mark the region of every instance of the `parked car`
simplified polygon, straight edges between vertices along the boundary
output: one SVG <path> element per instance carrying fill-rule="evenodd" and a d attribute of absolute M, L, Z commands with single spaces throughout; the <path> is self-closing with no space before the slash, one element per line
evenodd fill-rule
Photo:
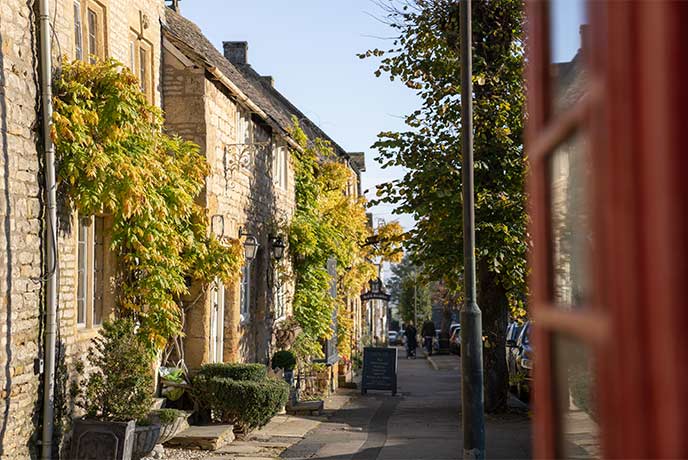
<path fill-rule="evenodd" d="M 460 327 L 461 327 L 459 323 L 452 323 L 450 326 L 449 333 L 450 337 L 453 335 L 456 329 L 460 329 Z"/>
<path fill-rule="evenodd" d="M 399 337 L 399 335 L 397 331 L 390 330 L 389 332 L 388 330 L 388 344 L 391 345 L 397 345 L 397 341 Z"/>
<path fill-rule="evenodd" d="M 521 399 L 527 400 L 531 394 L 534 356 L 534 350 L 532 349 L 531 336 L 532 322 L 529 321 L 524 324 L 519 333 L 515 344 L 509 352 L 515 354 L 515 362 L 513 374 L 509 375 L 517 396 Z"/>
<path fill-rule="evenodd" d="M 461 344 L 461 340 L 460 331 L 461 329 L 460 326 L 453 328 L 450 338 L 449 342 L 449 346 L 450 352 L 460 355 Z"/>

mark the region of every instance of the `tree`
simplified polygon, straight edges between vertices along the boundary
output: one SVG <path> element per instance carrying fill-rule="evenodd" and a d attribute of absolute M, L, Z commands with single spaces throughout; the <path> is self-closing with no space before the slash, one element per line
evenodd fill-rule
<path fill-rule="evenodd" d="M 295 274 L 294 317 L 303 332 L 296 337 L 295 350 L 300 359 L 304 360 L 321 355 L 320 341 L 332 337 L 333 314 L 337 311 L 339 352 L 344 358 L 351 355 L 352 311 L 344 300 L 359 295 L 366 283 L 377 276 L 377 270 L 371 260 L 376 257 L 389 261 L 397 261 L 402 253 L 403 230 L 397 221 L 382 225 L 373 232 L 368 223 L 365 198 L 346 194 L 352 173 L 343 161 L 337 158 L 329 141 L 308 138 L 295 118 L 292 134 L 302 148 L 292 150 L 295 168 L 295 187 L 296 211 L 285 232 L 289 235 L 289 246 Z M 327 267 L 330 259 L 336 261 L 338 297 L 331 297 L 331 277 Z"/>
<path fill-rule="evenodd" d="M 411 257 L 406 255 L 400 263 L 391 266 L 393 276 L 390 280 L 389 285 L 392 301 L 398 305 L 399 313 L 402 322 L 407 323 L 417 318 L 419 322 L 430 317 L 432 308 L 431 301 L 431 286 L 428 285 L 421 276 L 422 268 L 414 265 L 411 261 Z"/>
<path fill-rule="evenodd" d="M 462 227 L 460 114 L 459 5 L 458 0 L 386 0 L 379 2 L 391 27 L 398 33 L 390 50 L 371 49 L 359 57 L 381 57 L 377 75 L 386 74 L 415 90 L 422 100 L 421 107 L 406 116 L 407 131 L 380 133 L 376 144 L 383 167 L 402 166 L 407 171 L 402 178 L 378 186 L 376 202 L 397 204 L 396 212 L 413 214 L 418 225 L 410 232 L 407 247 L 416 263 L 422 262 L 425 277 L 442 281 L 447 289 L 455 294 L 460 292 L 463 266 Z M 485 383 L 485 407 L 490 413 L 506 410 L 508 375 L 505 360 L 505 332 L 509 311 L 514 317 L 524 314 L 527 239 L 524 184 L 526 165 L 522 143 L 524 94 L 522 74 L 523 68 L 523 0 L 482 0 L 473 4 L 473 34 L 476 218 L 478 303 L 483 312 Z"/>

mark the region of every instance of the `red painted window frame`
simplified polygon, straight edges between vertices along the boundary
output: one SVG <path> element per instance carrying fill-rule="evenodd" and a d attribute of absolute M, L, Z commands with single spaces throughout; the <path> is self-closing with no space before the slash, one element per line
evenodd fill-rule
<path fill-rule="evenodd" d="M 590 75 L 586 96 L 567 112 L 550 117 L 548 84 L 550 76 L 548 2 L 532 1 L 527 3 L 528 32 L 527 51 L 528 118 L 525 142 L 530 161 L 529 191 L 533 250 L 530 257 L 531 314 L 535 320 L 534 339 L 536 351 L 534 445 L 537 458 L 557 458 L 562 454 L 558 447 L 560 434 L 554 398 L 552 334 L 564 333 L 590 345 L 597 367 L 597 394 L 602 452 L 605 458 L 688 458 L 688 368 L 685 357 L 688 352 L 688 190 L 688 85 L 684 82 L 688 71 L 688 26 L 688 3 L 663 1 L 643 2 L 589 2 L 590 48 L 585 50 Z M 594 236 L 593 298 L 585 311 L 569 312 L 556 309 L 552 304 L 551 240 L 546 161 L 549 154 L 575 129 L 586 134 L 592 168 L 590 211 Z"/>

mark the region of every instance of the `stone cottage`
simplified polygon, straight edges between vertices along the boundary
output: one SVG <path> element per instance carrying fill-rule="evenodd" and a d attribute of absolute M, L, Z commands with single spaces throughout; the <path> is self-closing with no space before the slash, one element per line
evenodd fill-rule
<path fill-rule="evenodd" d="M 45 244 L 46 221 L 44 208 L 43 151 L 41 139 L 37 1 L 5 0 L 0 17 L 0 166 L 0 220 L 2 227 L 0 234 L 0 322 L 2 329 L 0 352 L 1 409 L 0 414 L 0 457 L 24 459 L 36 457 L 40 439 L 44 346 L 45 308 L 43 279 L 46 275 Z M 75 360 L 80 358 L 102 323 L 112 312 L 113 294 L 109 281 L 113 260 L 109 253 L 108 216 L 82 217 L 60 207 L 57 221 L 58 330 L 54 449 L 58 449 L 62 438 L 61 422 L 67 419 L 73 406 L 63 384 L 67 375 L 73 372 Z M 153 104 L 160 104 L 160 36 L 165 7 L 162 0 L 51 0 L 49 15 L 54 34 L 50 37 L 53 51 L 53 70 L 58 68 L 62 58 L 88 60 L 97 57 L 113 57 L 129 66 L 141 80 L 141 88 Z"/>
<path fill-rule="evenodd" d="M 297 146 L 288 133 L 289 119 L 277 119 L 278 115 L 262 96 L 260 86 L 244 78 L 212 45 L 195 25 L 169 8 L 163 33 L 163 103 L 168 130 L 197 143 L 205 154 L 211 168 L 201 200 L 208 211 L 214 232 L 220 237 L 237 238 L 258 244 L 255 258 L 244 265 L 241 278 L 235 285 L 226 286 L 218 281 L 207 290 L 202 285 L 194 285 L 186 306 L 184 360 L 191 369 L 204 363 L 230 361 L 266 362 L 270 354 L 273 325 L 290 314 L 290 298 L 294 287 L 279 274 L 285 260 L 277 260 L 274 248 L 278 238 L 285 238 L 279 234 L 279 225 L 289 221 L 294 211 L 294 175 L 288 149 Z"/>
<path fill-rule="evenodd" d="M 363 169 L 363 154 L 349 155 L 289 101 L 274 88 L 272 77 L 259 75 L 248 63 L 246 42 L 224 42 L 224 56 L 217 51 L 197 26 L 169 8 L 163 34 L 163 105 L 169 130 L 198 143 L 213 167 L 202 199 L 213 220 L 227 237 L 256 238 L 259 246 L 255 259 L 244 267 L 241 279 L 235 286 L 214 285 L 205 293 L 202 286 L 195 286 L 187 308 L 185 348 L 185 362 L 192 368 L 211 361 L 249 361 L 266 362 L 273 351 L 274 326 L 291 313 L 292 284 L 276 270 L 278 263 L 288 272 L 287 261 L 276 261 L 272 246 L 281 225 L 289 221 L 294 211 L 294 173 L 289 151 L 299 148 L 290 135 L 295 117 L 310 139 L 318 137 L 329 140 L 338 156 L 349 165 L 351 172 L 350 194 L 360 195 L 360 175 Z M 360 303 L 358 298 L 349 301 Z"/>
<path fill-rule="evenodd" d="M 253 261 L 244 267 L 242 279 L 233 286 L 194 286 L 186 304 L 187 361 L 191 368 L 210 361 L 265 361 L 271 352 L 273 326 L 289 314 L 293 287 L 278 275 L 279 225 L 289 220 L 294 210 L 294 176 L 288 149 L 297 147 L 289 135 L 293 115 L 302 120 L 308 136 L 327 137 L 273 89 L 268 79 L 243 72 L 212 47 L 196 27 L 165 6 L 163 0 L 49 0 L 53 69 L 58 69 L 62 58 L 87 60 L 112 57 L 129 66 L 140 79 L 141 89 L 152 103 L 167 110 L 167 128 L 199 144 L 213 168 L 202 196 L 215 232 L 220 237 L 240 238 L 259 244 Z M 0 135 L 2 179 L 0 183 L 0 323 L 2 331 L 0 338 L 0 458 L 36 458 L 40 443 L 45 319 L 45 276 L 50 271 L 45 262 L 46 222 L 38 59 L 38 7 L 35 1 L 4 0 L 0 17 Z M 74 407 L 65 385 L 104 320 L 113 314 L 114 302 L 113 276 L 115 260 L 109 250 L 111 221 L 107 215 L 82 216 L 59 206 L 57 224 L 58 334 L 53 451 L 61 447 Z M 352 167 L 351 193 L 360 193 L 360 168 Z M 339 146 L 337 152 L 345 162 L 350 159 Z"/>

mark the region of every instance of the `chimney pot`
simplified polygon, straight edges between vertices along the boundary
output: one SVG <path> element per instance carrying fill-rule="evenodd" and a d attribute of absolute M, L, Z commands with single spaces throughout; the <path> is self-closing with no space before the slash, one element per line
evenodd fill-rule
<path fill-rule="evenodd" d="M 224 55 L 227 60 L 236 65 L 243 65 L 247 64 L 247 57 L 248 43 L 245 41 L 230 41 L 226 42 L 223 42 Z"/>

